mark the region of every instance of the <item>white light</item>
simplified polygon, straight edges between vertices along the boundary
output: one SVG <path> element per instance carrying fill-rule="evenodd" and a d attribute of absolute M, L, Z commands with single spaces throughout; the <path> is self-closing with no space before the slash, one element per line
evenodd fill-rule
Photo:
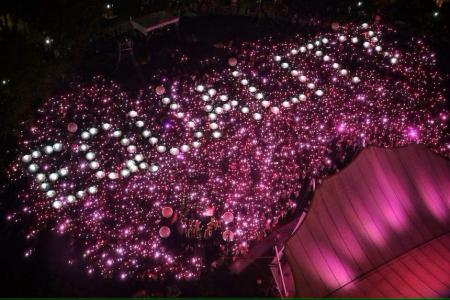
<path fill-rule="evenodd" d="M 355 44 L 358 43 L 359 39 L 356 37 L 352 37 L 351 40 L 351 42 Z"/>
<path fill-rule="evenodd" d="M 278 62 L 281 61 L 281 56 L 277 55 L 275 57 L 274 55 L 274 60 Z"/>
<path fill-rule="evenodd" d="M 139 168 L 143 170 L 147 169 L 148 168 L 148 164 L 146 162 L 142 162 L 139 164 Z"/>
<path fill-rule="evenodd" d="M 130 140 L 127 138 L 122 138 L 120 142 L 122 146 L 128 146 L 130 144 Z"/>
<path fill-rule="evenodd" d="M 369 31 L 368 34 L 370 37 L 374 36 L 374 32 L 373 31 Z"/>
<path fill-rule="evenodd" d="M 251 93 L 256 92 L 257 89 L 253 86 L 251 86 L 250 85 L 249 90 Z"/>
<path fill-rule="evenodd" d="M 126 162 L 126 166 L 129 168 L 130 168 L 136 165 L 135 161 L 133 160 L 129 160 Z"/>
<path fill-rule="evenodd" d="M 159 139 L 155 137 L 151 137 L 150 139 L 149 137 L 149 142 L 153 145 L 157 144 L 158 140 Z"/>
<path fill-rule="evenodd" d="M 57 173 L 51 173 L 49 176 L 49 180 L 53 182 L 57 180 L 58 180 L 59 177 Z"/>
<path fill-rule="evenodd" d="M 183 118 L 184 117 L 184 113 L 183 112 L 179 112 L 175 115 L 179 118 Z"/>
<path fill-rule="evenodd" d="M 52 204 L 53 208 L 58 209 L 62 207 L 62 202 L 58 200 L 55 200 Z"/>
<path fill-rule="evenodd" d="M 261 120 L 262 116 L 260 113 L 257 112 L 253 114 L 253 118 L 256 120 Z"/>
<path fill-rule="evenodd" d="M 391 64 L 396 64 L 398 62 L 397 58 L 394 57 L 390 59 Z"/>
<path fill-rule="evenodd" d="M 367 23 L 363 23 L 362 26 L 362 28 L 366 29 L 366 27 L 367 29 L 369 25 Z"/>
<path fill-rule="evenodd" d="M 323 38 L 322 41 L 323 44 L 327 44 L 329 41 L 327 38 Z"/>
<path fill-rule="evenodd" d="M 33 151 L 31 154 L 32 158 L 39 158 L 41 156 L 41 152 L 37 150 Z"/>
<path fill-rule="evenodd" d="M 96 161 L 91 161 L 89 165 L 91 169 L 95 170 L 99 168 L 99 163 Z"/>
<path fill-rule="evenodd" d="M 72 203 L 76 201 L 76 197 L 73 195 L 68 195 L 66 198 L 68 203 Z"/>
<path fill-rule="evenodd" d="M 302 46 L 300 48 L 300 52 L 302 53 L 306 52 L 306 47 Z"/>
<path fill-rule="evenodd" d="M 103 123 L 102 125 L 102 129 L 105 130 L 109 130 L 111 127 L 112 126 L 108 123 Z"/>
<path fill-rule="evenodd" d="M 64 168 L 62 168 L 58 171 L 59 175 L 63 177 L 68 175 L 69 171 L 70 170 L 66 167 Z"/>
<path fill-rule="evenodd" d="M 84 192 L 86 191 L 81 190 L 79 191 L 77 191 L 76 196 L 76 197 L 80 199 L 84 197 L 86 193 Z"/>
<path fill-rule="evenodd" d="M 122 134 L 123 133 L 119 130 L 117 130 L 113 132 L 113 136 L 116 137 L 116 138 L 121 136 Z"/>
<path fill-rule="evenodd" d="M 39 169 L 38 165 L 34 163 L 33 163 L 31 164 L 30 164 L 28 168 L 30 172 L 34 173 L 35 172 Z"/>
<path fill-rule="evenodd" d="M 346 37 L 342 35 L 340 36 L 338 37 L 340 38 L 338 38 L 340 42 L 342 42 L 346 41 Z"/>
<path fill-rule="evenodd" d="M 333 63 L 332 66 L 334 69 L 338 69 L 339 68 L 339 64 L 337 63 Z"/>
<path fill-rule="evenodd" d="M 312 49 L 314 48 L 314 45 L 310 43 L 308 44 L 307 45 L 307 49 L 311 50 Z"/>
<path fill-rule="evenodd" d="M 93 160 L 95 157 L 95 153 L 91 152 L 88 152 L 86 155 L 86 159 L 89 160 Z"/>
<path fill-rule="evenodd" d="M 144 129 L 142 133 L 143 137 L 147 138 L 151 136 L 151 131 L 147 129 Z"/>
<path fill-rule="evenodd" d="M 292 104 L 293 102 L 294 104 L 299 102 L 299 99 L 296 97 L 292 97 L 291 100 Z"/>
<path fill-rule="evenodd" d="M 272 113 L 277 114 L 279 113 L 279 108 L 277 107 L 271 107 L 271 109 L 270 109 Z"/>
<path fill-rule="evenodd" d="M 216 90 L 212 88 L 208 90 L 208 93 L 211 97 L 215 95 L 216 94 Z"/>
<path fill-rule="evenodd" d="M 359 83 L 360 82 L 360 78 L 356 76 L 352 78 L 352 81 L 355 83 Z"/>
<path fill-rule="evenodd" d="M 243 108 L 242 106 L 241 112 L 246 114 L 247 113 L 250 111 L 249 108 L 244 106 Z"/>
<path fill-rule="evenodd" d="M 217 123 L 211 123 L 210 126 L 210 128 L 214 130 L 217 129 L 219 128 L 217 127 L 219 127 Z"/>
<path fill-rule="evenodd" d="M 261 103 L 262 106 L 266 108 L 270 106 L 270 102 L 266 100 L 263 100 Z"/>
<path fill-rule="evenodd" d="M 306 82 L 307 81 L 307 77 L 303 75 L 302 74 L 299 78 L 300 82 Z"/>
<path fill-rule="evenodd" d="M 128 115 L 133 118 L 138 116 L 138 113 L 136 111 L 132 110 L 133 111 L 130 111 Z"/>
<path fill-rule="evenodd" d="M 233 77 L 237 77 L 241 75 L 240 74 L 238 71 L 233 71 L 232 74 Z"/>
<path fill-rule="evenodd" d="M 89 194 L 93 194 L 97 193 L 98 190 L 96 186 L 92 186 L 88 188 L 88 192 Z"/>
<path fill-rule="evenodd" d="M 177 108 L 179 107 L 177 103 L 173 103 L 170 105 L 170 109 L 173 110 L 179 109 Z"/>
<path fill-rule="evenodd" d="M 319 41 L 315 41 L 315 43 L 313 43 L 317 46 L 320 46 L 321 44 L 321 42 Z"/>
<path fill-rule="evenodd" d="M 228 100 L 228 96 L 226 95 L 220 95 L 219 98 L 221 101 L 227 101 Z"/>
<path fill-rule="evenodd" d="M 202 100 L 205 101 L 209 101 L 210 97 L 209 96 L 205 94 L 206 95 L 202 95 Z"/>
<path fill-rule="evenodd" d="M 190 149 L 189 145 L 183 144 L 180 148 L 182 152 L 188 152 Z"/>
<path fill-rule="evenodd" d="M 225 103 L 223 106 L 223 110 L 225 111 L 229 111 L 231 109 L 231 105 L 229 103 Z"/>
<path fill-rule="evenodd" d="M 47 191 L 46 195 L 48 196 L 46 197 L 52 198 L 56 196 L 56 192 L 53 190 L 49 190 L 50 191 Z"/>
<path fill-rule="evenodd" d="M 291 73 L 292 76 L 298 76 L 299 74 L 300 73 L 296 70 L 292 70 Z"/>
<path fill-rule="evenodd" d="M 189 128 L 195 128 L 195 122 L 191 121 L 188 121 L 187 124 Z"/>
<path fill-rule="evenodd" d="M 26 163 L 30 162 L 32 160 L 32 156 L 28 154 L 26 155 L 25 155 L 22 157 L 22 161 Z"/>
<path fill-rule="evenodd" d="M 282 104 L 282 106 L 286 108 L 290 107 L 290 102 L 288 101 L 283 101 Z"/>
<path fill-rule="evenodd" d="M 196 87 L 196 91 L 201 92 L 205 91 L 204 90 L 204 86 L 203 85 L 199 85 Z"/>
<path fill-rule="evenodd" d="M 213 107 L 213 106 L 208 104 L 208 105 L 205 106 L 205 111 L 209 112 L 212 111 Z"/>
<path fill-rule="evenodd" d="M 315 52 L 315 55 L 319 57 L 322 56 L 323 52 L 319 50 Z"/>
<path fill-rule="evenodd" d="M 97 134 L 98 133 L 98 129 L 96 128 L 90 128 L 89 131 L 89 133 L 93 136 Z"/>
<path fill-rule="evenodd" d="M 236 100 L 232 100 L 231 103 L 232 106 L 236 106 L 240 103 Z"/>
<path fill-rule="evenodd" d="M 217 119 L 217 115 L 214 113 L 209 113 L 208 118 L 213 121 Z"/>
<path fill-rule="evenodd" d="M 330 61 L 330 56 L 326 55 L 323 57 L 324 62 L 325 61 L 326 62 Z"/>
<path fill-rule="evenodd" d="M 223 108 L 221 107 L 216 107 L 215 109 L 215 113 L 219 114 L 223 113 Z"/>
<path fill-rule="evenodd" d="M 84 152 L 88 150 L 89 148 L 89 146 L 85 144 L 81 144 L 80 146 L 80 150 Z"/>
<path fill-rule="evenodd" d="M 142 120 L 138 120 L 135 124 L 136 126 L 140 128 L 144 126 L 144 122 Z"/>
<path fill-rule="evenodd" d="M 53 146 L 53 150 L 57 152 L 60 152 L 62 150 L 63 146 L 61 143 L 55 143 Z"/>
<path fill-rule="evenodd" d="M 348 71 L 345 69 L 341 69 L 340 72 L 340 74 L 344 76 L 348 74 Z"/>
<path fill-rule="evenodd" d="M 127 147 L 127 151 L 130 153 L 135 153 L 136 151 L 136 146 L 132 145 L 130 145 Z"/>
<path fill-rule="evenodd" d="M 376 45 L 375 50 L 378 52 L 382 51 L 382 47 L 381 46 L 377 46 Z"/>
<path fill-rule="evenodd" d="M 309 89 L 314 89 L 315 88 L 315 84 L 313 83 L 308 83 L 307 86 Z"/>
<path fill-rule="evenodd" d="M 116 173 L 112 172 L 108 174 L 108 178 L 112 180 L 116 179 L 120 176 Z"/>
<path fill-rule="evenodd" d="M 299 95 L 299 100 L 302 101 L 306 101 L 306 95 L 302 94 Z"/>
<path fill-rule="evenodd" d="M 160 153 L 162 153 L 166 151 L 166 147 L 164 145 L 161 145 L 157 146 L 157 151 Z"/>
<path fill-rule="evenodd" d="M 169 150 L 169 151 L 171 155 L 178 155 L 179 153 L 179 149 L 174 147 Z"/>
<path fill-rule="evenodd" d="M 281 65 L 282 68 L 285 69 L 289 67 L 289 64 L 285 62 L 284 61 Z"/>
<path fill-rule="evenodd" d="M 136 165 L 134 165 L 130 167 L 130 171 L 133 173 L 136 173 L 139 169 Z"/>
<path fill-rule="evenodd" d="M 162 103 L 166 105 L 170 103 L 171 102 L 170 98 L 166 97 L 165 96 L 162 100 Z"/>
<path fill-rule="evenodd" d="M 153 172 L 157 172 L 159 168 L 157 165 L 153 164 L 150 166 L 150 171 Z"/>
<path fill-rule="evenodd" d="M 145 157 L 141 154 L 136 154 L 134 158 L 134 160 L 138 161 L 136 162 L 141 162 L 144 158 Z"/>
<path fill-rule="evenodd" d="M 257 93 L 256 95 L 256 99 L 260 100 L 263 99 L 264 95 L 261 93 Z"/>
<path fill-rule="evenodd" d="M 81 138 L 85 140 L 86 140 L 90 138 L 90 136 L 89 132 L 85 131 L 81 133 Z"/>
<path fill-rule="evenodd" d="M 51 146 L 45 146 L 44 148 L 44 152 L 47 154 L 49 154 L 53 153 L 53 147 Z"/>
<path fill-rule="evenodd" d="M 212 134 L 213 137 L 216 138 L 220 138 L 222 135 L 220 131 L 214 131 Z"/>
<path fill-rule="evenodd" d="M 316 89 L 315 94 L 320 97 L 321 96 L 323 96 L 324 92 L 321 90 L 317 90 Z"/>
<path fill-rule="evenodd" d="M 46 191 L 49 187 L 50 185 L 47 183 L 45 182 L 40 184 L 40 189 L 44 191 Z"/>
<path fill-rule="evenodd" d="M 363 43 L 363 47 L 365 48 L 369 48 L 370 47 L 370 43 L 366 41 L 366 42 Z"/>
<path fill-rule="evenodd" d="M 36 180 L 39 182 L 44 182 L 46 178 L 45 174 L 41 173 L 38 173 L 36 176 Z"/>
<path fill-rule="evenodd" d="M 100 170 L 101 171 L 97 171 L 95 175 L 97 177 L 95 178 L 101 179 L 105 177 L 105 172 Z"/>
<path fill-rule="evenodd" d="M 298 50 L 296 49 L 292 49 L 291 52 L 291 54 L 295 55 L 298 54 Z"/>
<path fill-rule="evenodd" d="M 125 178 L 126 178 L 130 175 L 130 171 L 127 169 L 123 169 L 120 171 L 120 175 Z"/>
<path fill-rule="evenodd" d="M 191 144 L 193 144 L 194 148 L 198 148 L 202 145 L 201 144 L 199 141 L 195 141 Z"/>
<path fill-rule="evenodd" d="M 378 42 L 378 38 L 376 37 L 372 37 L 371 40 L 373 43 L 377 43 Z"/>
<path fill-rule="evenodd" d="M 203 137 L 203 133 L 199 131 L 197 132 L 195 132 L 194 135 L 196 138 L 200 138 Z"/>
<path fill-rule="evenodd" d="M 242 79 L 241 82 L 242 85 L 247 85 L 248 84 L 248 80 L 246 79 Z"/>

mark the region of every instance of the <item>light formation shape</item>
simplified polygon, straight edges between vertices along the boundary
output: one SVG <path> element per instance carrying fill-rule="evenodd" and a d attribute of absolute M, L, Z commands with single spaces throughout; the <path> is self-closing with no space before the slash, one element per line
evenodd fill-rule
<path fill-rule="evenodd" d="M 45 227 L 68 236 L 80 245 L 88 273 L 124 279 L 132 277 L 159 278 L 170 276 L 180 279 L 195 278 L 206 267 L 202 252 L 185 246 L 194 238 L 196 246 L 216 238 L 236 255 L 278 224 L 297 205 L 292 195 L 304 192 L 312 182 L 335 172 L 348 153 L 369 146 L 398 147 L 413 143 L 421 143 L 448 157 L 450 150 L 446 125 L 448 117 L 441 78 L 435 68 L 436 58 L 422 40 L 417 38 L 397 39 L 395 30 L 383 24 L 347 24 L 332 32 L 324 32 L 308 37 L 300 35 L 277 41 L 271 38 L 242 44 L 235 50 L 237 54 L 228 67 L 214 68 L 202 76 L 195 73 L 174 75 L 144 90 L 135 98 L 131 98 L 115 83 L 96 77 L 91 85 L 78 85 L 72 92 L 48 100 L 38 112 L 38 117 L 25 127 L 20 138 L 21 154 L 12 165 L 9 173 L 13 179 L 25 178 L 25 187 L 19 195 L 22 210 L 8 215 L 9 221 L 28 217 L 31 226 L 27 238 L 34 239 Z"/>

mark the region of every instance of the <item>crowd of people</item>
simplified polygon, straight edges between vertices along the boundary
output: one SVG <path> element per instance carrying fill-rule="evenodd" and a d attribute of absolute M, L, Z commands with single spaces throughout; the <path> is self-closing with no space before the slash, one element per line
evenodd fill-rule
<path fill-rule="evenodd" d="M 29 233 L 30 239 L 54 222 L 53 230 L 81 241 L 88 274 L 97 273 L 105 276 L 157 278 L 168 276 L 179 278 L 194 278 L 205 269 L 205 259 L 195 250 L 212 241 L 225 253 L 238 257 L 246 253 L 254 241 L 263 238 L 291 214 L 295 213 L 322 179 L 342 168 L 355 153 L 367 146 L 396 147 L 422 142 L 448 157 L 450 149 L 445 131 L 448 117 L 441 78 L 436 69 L 435 55 L 421 39 L 414 37 L 398 40 L 396 30 L 384 24 L 346 24 L 316 34 L 270 38 L 233 45 L 226 56 L 209 57 L 197 62 L 190 59 L 181 51 L 176 53 L 174 66 L 155 72 L 150 84 L 136 97 L 130 97 L 116 83 L 97 78 L 92 84 L 76 86 L 71 92 L 48 100 L 40 110 L 38 118 L 23 130 L 21 141 L 22 153 L 10 168 L 14 178 L 31 178 L 20 196 L 23 202 L 22 212 L 9 214 L 10 221 L 29 215 L 34 221 Z M 165 224 L 163 235 L 160 230 L 166 220 L 160 210 L 169 206 L 177 215 L 177 222 Z M 186 225 L 179 235 L 176 225 Z"/>

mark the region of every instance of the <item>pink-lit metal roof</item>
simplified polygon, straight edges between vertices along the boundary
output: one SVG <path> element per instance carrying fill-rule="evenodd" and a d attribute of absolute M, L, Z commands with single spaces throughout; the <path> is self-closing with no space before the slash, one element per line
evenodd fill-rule
<path fill-rule="evenodd" d="M 404 148 L 396 149 L 367 148 L 345 169 L 324 181 L 314 196 L 311 209 L 304 223 L 287 243 L 286 254 L 294 275 L 297 297 L 347 296 L 360 297 L 404 297 L 412 295 L 416 297 L 434 297 L 447 295 L 450 290 L 450 246 L 448 234 L 450 227 L 450 162 L 421 146 L 413 145 Z M 414 284 L 418 280 L 422 284 Z"/>

